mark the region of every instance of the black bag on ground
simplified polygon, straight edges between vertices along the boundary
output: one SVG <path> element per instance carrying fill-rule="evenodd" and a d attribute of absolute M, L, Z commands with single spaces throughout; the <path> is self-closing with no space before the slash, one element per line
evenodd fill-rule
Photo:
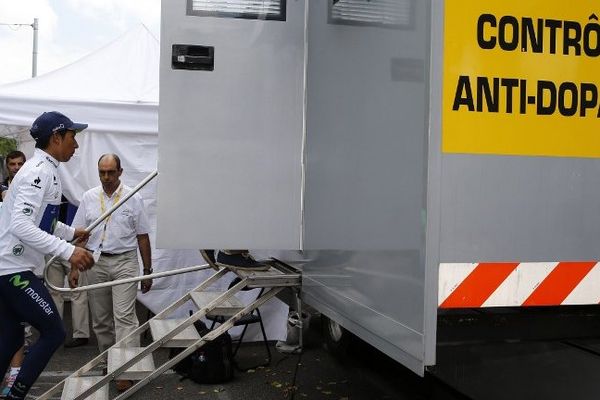
<path fill-rule="evenodd" d="M 218 337 L 211 341 L 206 343 L 201 347 L 172 367 L 178 374 L 182 375 L 182 379 L 188 378 L 197 383 L 223 383 L 233 379 L 234 371 L 232 351 L 232 342 L 229 334 L 225 332 Z M 210 332 L 206 325 L 201 321 L 196 321 L 194 324 L 201 337 Z M 173 348 L 170 352 L 170 359 L 183 351 L 183 349 Z"/>

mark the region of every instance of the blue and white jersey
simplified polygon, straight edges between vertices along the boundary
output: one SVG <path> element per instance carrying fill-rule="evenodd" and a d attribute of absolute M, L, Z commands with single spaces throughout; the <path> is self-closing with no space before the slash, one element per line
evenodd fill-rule
<path fill-rule="evenodd" d="M 74 250 L 74 246 L 64 241 L 73 239 L 74 229 L 57 221 L 62 192 L 61 183 L 58 174 L 58 161 L 42 150 L 36 148 L 34 156 L 26 162 L 14 177 L 0 213 L 0 276 L 25 271 L 31 271 L 44 264 L 44 255 L 55 255 L 66 260 L 70 258 Z"/>

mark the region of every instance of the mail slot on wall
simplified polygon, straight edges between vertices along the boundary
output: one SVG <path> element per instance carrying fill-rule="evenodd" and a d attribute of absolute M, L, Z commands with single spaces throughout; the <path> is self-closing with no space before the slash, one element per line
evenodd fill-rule
<path fill-rule="evenodd" d="M 181 44 L 173 44 L 172 49 L 172 69 L 178 69 L 197 70 L 214 71 L 214 47 L 212 46 L 191 45 Z"/>

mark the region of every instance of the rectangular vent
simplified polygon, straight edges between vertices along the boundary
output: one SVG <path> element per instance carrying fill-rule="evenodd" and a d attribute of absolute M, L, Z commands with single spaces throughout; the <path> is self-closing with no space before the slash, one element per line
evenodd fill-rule
<path fill-rule="evenodd" d="M 232 18 L 256 19 L 285 21 L 286 17 L 286 0 L 188 0 L 187 9 L 187 15 Z"/>
<path fill-rule="evenodd" d="M 413 14 L 413 0 L 330 0 L 330 14 L 329 12 L 330 23 L 375 26 L 382 26 L 394 28 L 406 28 L 412 26 Z"/>

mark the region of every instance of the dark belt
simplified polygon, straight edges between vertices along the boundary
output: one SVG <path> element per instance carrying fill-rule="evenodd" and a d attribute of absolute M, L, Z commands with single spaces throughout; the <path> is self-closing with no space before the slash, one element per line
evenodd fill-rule
<path fill-rule="evenodd" d="M 119 256 L 125 253 L 115 253 L 101 252 L 101 256 L 110 257 Z"/>

